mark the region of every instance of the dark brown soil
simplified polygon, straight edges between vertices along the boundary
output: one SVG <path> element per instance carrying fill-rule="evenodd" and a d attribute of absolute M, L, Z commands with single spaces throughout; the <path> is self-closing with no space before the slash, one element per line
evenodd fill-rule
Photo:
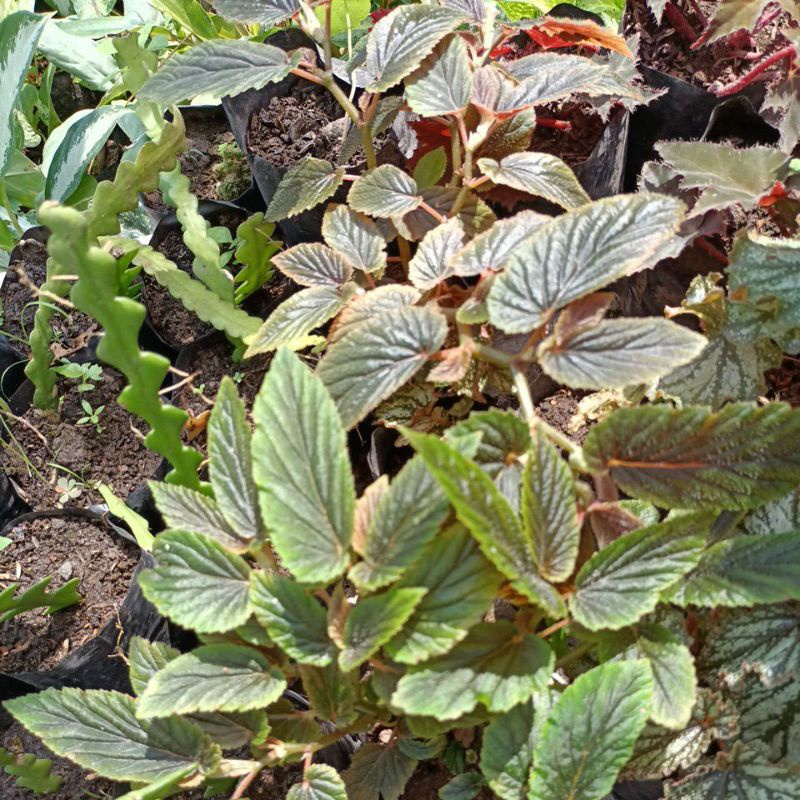
<path fill-rule="evenodd" d="M 309 156 L 337 163 L 346 122 L 341 107 L 327 90 L 311 84 L 299 86 L 294 95 L 271 98 L 268 106 L 253 114 L 248 132 L 248 144 L 253 153 L 262 157 L 275 166 L 288 167 Z M 384 134 L 376 138 L 375 145 L 379 163 L 396 162 L 398 154 L 392 135 Z M 356 170 L 364 166 L 364 156 L 358 153 L 346 163 L 348 167 Z"/>
<path fill-rule="evenodd" d="M 200 320 L 195 314 L 184 307 L 181 301 L 174 298 L 151 277 L 143 273 L 142 280 L 142 299 L 147 309 L 150 321 L 157 334 L 172 348 L 178 349 L 212 334 L 215 330 L 212 326 Z M 191 275 L 194 256 L 183 241 L 181 228 L 177 228 L 171 231 L 161 240 L 156 249 L 176 264 L 181 270 Z M 213 220 L 212 225 L 226 225 L 234 236 L 236 228 L 244 220 L 244 212 L 237 214 L 233 210 L 230 214 Z"/>
<path fill-rule="evenodd" d="M 790 17 L 785 14 L 779 16 L 753 35 L 755 51 L 760 54 L 759 59 L 751 60 L 741 58 L 725 40 L 702 46 L 695 50 L 691 49 L 692 42 L 676 31 L 665 14 L 660 25 L 646 7 L 645 0 L 630 0 L 627 6 L 626 36 L 641 33 L 639 56 L 643 64 L 674 76 L 702 88 L 712 90 L 723 87 L 749 71 L 762 57 L 767 56 L 787 43 L 780 35 L 781 29 L 790 24 Z M 699 38 L 705 26 L 687 0 L 677 0 L 677 5 Z M 720 0 L 699 0 L 699 4 L 705 16 L 711 19 Z"/>
<path fill-rule="evenodd" d="M 405 790 L 399 800 L 438 800 L 439 796 L 438 791 L 454 777 L 443 764 L 433 761 L 421 762 L 412 776 L 409 780 Z M 483 787 L 477 796 L 475 800 L 492 800 L 496 797 L 488 788 Z"/>
<path fill-rule="evenodd" d="M 54 576 L 49 588 L 55 589 L 72 578 L 80 578 L 78 589 L 83 601 L 50 616 L 38 609 L 26 612 L 5 623 L 0 648 L 0 661 L 3 671 L 12 672 L 49 669 L 97 633 L 111 619 L 127 594 L 139 554 L 138 548 L 103 526 L 83 519 L 65 517 L 40 519 L 22 523 L 8 534 L 13 543 L 0 552 L 0 588 L 16 582 L 22 591 L 46 576 Z"/>
<path fill-rule="evenodd" d="M 36 294 L 30 284 L 39 287 L 45 281 L 47 252 L 46 245 L 32 239 L 21 241 L 15 251 L 16 257 L 10 263 L 2 285 L 2 304 L 3 318 L 2 331 L 19 350 L 29 352 L 27 345 L 37 306 Z M 54 343 L 54 352 L 57 357 L 66 356 L 84 346 L 90 333 L 97 331 L 97 326 L 91 318 L 79 311 L 60 308 L 54 311 L 51 321 Z"/>
<path fill-rule="evenodd" d="M 544 400 L 536 406 L 537 414 L 549 424 L 579 444 L 583 444 L 589 429 L 586 425 L 582 426 L 576 431 L 571 430 L 570 425 L 572 418 L 578 410 L 578 405 L 582 395 L 578 395 L 571 389 L 560 389 L 554 394 Z"/>
<path fill-rule="evenodd" d="M 114 782 L 88 774 L 82 769 L 68 760 L 60 758 L 49 751 L 41 742 L 18 723 L 14 724 L 0 736 L 0 746 L 15 754 L 28 753 L 40 758 L 49 758 L 53 763 L 51 774 L 63 778 L 57 793 L 44 796 L 50 800 L 104 800 L 117 796 Z M 36 796 L 29 790 L 17 788 L 14 778 L 0 771 L 0 796 L 5 800 L 30 800 Z"/>
<path fill-rule="evenodd" d="M 253 152 L 278 166 L 291 166 L 307 156 L 335 160 L 341 140 L 341 131 L 332 123 L 342 117 L 342 109 L 327 90 L 310 84 L 300 86 L 294 95 L 272 98 L 266 108 L 262 108 L 252 116 L 248 133 L 248 143 Z"/>
<path fill-rule="evenodd" d="M 567 130 L 558 129 L 538 124 L 535 130 L 529 150 L 556 155 L 572 167 L 579 165 L 588 159 L 604 131 L 607 125 L 588 103 L 564 102 L 544 106 L 538 114 L 542 117 L 569 123 L 571 127 Z"/>
<path fill-rule="evenodd" d="M 124 379 L 109 367 L 103 367 L 103 376 L 92 391 L 77 393 L 75 381 L 60 379 L 57 383 L 57 392 L 62 401 L 59 415 L 32 407 L 23 414 L 22 421 L 13 418 L 6 420 L 13 437 L 2 452 L 2 465 L 34 510 L 54 507 L 60 496 L 55 487 L 59 478 L 69 478 L 69 473 L 52 465 L 57 464 L 80 476 L 86 482 L 101 481 L 109 485 L 117 496 L 124 498 L 152 475 L 160 463 L 161 457 L 146 448 L 132 427 L 142 423 L 117 404 L 116 399 L 125 385 Z M 81 400 L 86 400 L 92 407 L 105 406 L 99 417 L 100 433 L 92 424 L 77 425 L 77 420 L 86 415 Z M 100 500 L 99 494 L 85 485 L 79 497 L 65 503 L 69 506 L 86 507 Z"/>
<path fill-rule="evenodd" d="M 222 111 L 214 112 L 184 109 L 182 113 L 185 124 L 188 149 L 179 156 L 182 174 L 189 178 L 191 192 L 199 198 L 212 200 L 223 199 L 218 197 L 217 188 L 218 180 L 214 174 L 214 167 L 222 161 L 219 151 L 219 146 L 235 141 L 226 116 Z M 156 190 L 144 194 L 144 204 L 151 208 L 166 213 L 173 210 L 164 203 L 160 190 Z"/>
<path fill-rule="evenodd" d="M 190 373 L 198 373 L 191 382 L 180 389 L 174 403 L 195 416 L 211 409 L 222 379 L 226 374 L 236 380 L 238 391 L 249 411 L 270 363 L 270 356 L 266 354 L 235 364 L 232 359 L 232 345 L 225 340 L 205 347 L 185 351 L 178 365 L 184 371 Z"/>

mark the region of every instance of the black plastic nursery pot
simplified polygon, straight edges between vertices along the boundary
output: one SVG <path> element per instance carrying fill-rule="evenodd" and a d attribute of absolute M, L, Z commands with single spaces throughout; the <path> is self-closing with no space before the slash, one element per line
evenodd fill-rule
<path fill-rule="evenodd" d="M 689 141 L 732 141 L 739 146 L 768 145 L 778 142 L 778 132 L 764 121 L 756 110 L 758 103 L 757 92 L 749 91 L 724 99 L 673 76 L 645 67 L 639 67 L 640 72 L 649 87 L 665 92 L 649 103 L 636 109 L 631 116 L 624 184 L 625 191 L 636 191 L 640 171 L 647 161 L 656 157 L 655 142 L 676 140 Z"/>
<path fill-rule="evenodd" d="M 190 181 L 190 190 L 201 201 L 228 202 L 252 212 L 263 211 L 265 207 L 260 193 L 255 186 L 251 175 L 247 185 L 233 198 L 226 200 L 217 196 L 217 181 L 212 170 L 222 161 L 216 148 L 229 141 L 238 143 L 232 133 L 227 114 L 221 105 L 182 105 L 179 109 L 185 125 L 188 150 L 179 156 L 182 172 Z M 173 213 L 174 209 L 164 203 L 160 190 L 156 189 L 139 195 L 143 207 L 149 218 L 156 224 L 163 218 Z M 164 117 L 170 121 L 173 117 L 168 111 Z"/>
<path fill-rule="evenodd" d="M 160 342 L 160 347 L 173 357 L 185 346 L 210 338 L 215 334 L 215 328 L 199 319 L 153 279 L 143 273 L 141 299 L 147 311 L 147 323 Z M 194 256 L 183 243 L 182 228 L 175 214 L 171 213 L 161 218 L 150 240 L 150 246 L 177 264 L 179 268 L 191 274 Z M 198 208 L 199 213 L 213 226 L 225 225 L 234 235 L 237 226 L 249 216 L 248 212 L 233 203 L 214 201 L 200 201 Z"/>
<path fill-rule="evenodd" d="M 137 636 L 178 646 L 184 646 L 186 634 L 168 623 L 143 596 L 137 580 L 139 572 L 153 565 L 152 555 L 142 550 L 130 577 L 128 590 L 118 609 L 106 613 L 107 621 L 98 633 L 79 646 L 50 668 L 0 672 L 0 700 L 6 700 L 50 687 L 74 687 L 86 689 L 108 689 L 131 693 L 127 665 L 121 655 L 126 653 L 131 638 Z M 95 522 L 102 523 L 109 535 L 135 544 L 135 539 L 127 530 L 111 521 L 101 508 L 77 510 L 84 519 L 92 514 Z M 46 512 L 31 512 L 9 522 L 3 528 L 3 535 L 13 535 L 15 529 L 45 515 Z M 47 514 L 46 519 L 64 519 L 67 527 L 77 512 L 57 510 Z M 14 558 L 12 545 L 5 549 L 9 558 Z"/>

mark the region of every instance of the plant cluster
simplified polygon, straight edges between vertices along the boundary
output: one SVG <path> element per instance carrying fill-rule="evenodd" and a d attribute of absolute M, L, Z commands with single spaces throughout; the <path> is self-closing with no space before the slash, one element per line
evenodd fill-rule
<path fill-rule="evenodd" d="M 634 44 L 595 22 L 545 18 L 502 2 L 450 0 L 375 10 L 347 2 L 215 0 L 214 8 L 158 1 L 197 42 L 182 50 L 151 34 L 119 38 L 111 95 L 135 97 L 133 104 L 101 107 L 65 132 L 63 158 L 36 216 L 49 229 L 47 275 L 40 290 L 27 370 L 39 406 L 56 409 L 56 376 L 76 379 L 81 392 L 101 377 L 95 365 L 57 364 L 50 344 L 53 304 L 67 301 L 104 329 L 96 354 L 127 381 L 118 402 L 149 426 L 145 444 L 168 460 L 173 471 L 150 488 L 167 530 L 138 533 L 156 561 L 137 578 L 145 597 L 168 619 L 197 635 L 198 645 L 186 652 L 135 637 L 126 652 L 132 693 L 55 688 L 7 701 L 5 707 L 55 753 L 109 779 L 132 784 L 127 800 L 155 800 L 198 788 L 242 799 L 263 770 L 296 763 L 302 771 L 289 800 L 399 800 L 419 762 L 441 760 L 453 773 L 442 800 L 494 795 L 504 800 L 602 800 L 618 779 L 660 780 L 672 800 L 791 799 L 800 789 L 796 636 L 800 595 L 800 410 L 765 400 L 765 372 L 800 352 L 800 207 L 791 136 L 776 147 L 741 149 L 710 142 L 660 142 L 636 192 L 592 200 L 567 162 L 530 146 L 555 104 L 576 101 L 606 119 L 657 98 L 635 75 Z M 338 163 L 310 156 L 289 167 L 263 213 L 252 214 L 225 240 L 203 215 L 177 157 L 187 148 L 179 103 L 260 89 L 290 79 L 325 88 L 346 117 Z M 223 379 L 207 423 L 205 453 L 185 439 L 186 414 L 162 391 L 170 360 L 138 346 L 146 312 L 137 294 L 142 273 L 227 337 L 237 359 L 272 358 L 249 417 L 232 377 Z M 714 253 L 721 265 L 694 278 L 682 303 L 660 316 L 625 315 L 618 296 L 655 266 L 696 244 Z M 124 231 L 127 218 L 156 187 L 173 208 L 192 260 L 191 273 Z M 589 396 L 587 407 L 601 409 L 582 443 L 541 418 L 529 388 L 532 371 Z M 372 415 L 399 427 L 404 464 L 358 491 L 352 443 Z M 121 120 L 141 136 L 109 179 L 90 186 L 91 202 L 75 201 L 87 162 L 67 167 L 67 155 L 101 147 Z M 0 21 L 0 40 L 12 41 L 19 86 L 45 26 L 41 16 L 20 11 Z M 428 124 L 442 141 L 409 165 L 379 162 L 378 137 L 410 135 Z M 243 305 L 276 270 L 299 288 L 261 320 Z M 281 224 L 311 210 L 321 214 L 320 237 L 283 249 L 273 237 Z M 63 607 L 70 591 L 46 594 L 47 579 L 20 596 L 5 590 L 5 618 L 35 605 Z M 28 140 L 51 119 L 47 92 L 24 90 Z M 773 12 L 735 1 L 736 19 L 710 21 L 704 42 Z M 293 24 L 304 30 L 310 46 L 286 50 L 269 41 L 268 28 Z M 332 744 L 367 735 L 345 770 L 321 761 Z M 0 764 L 47 779 L 40 762 L 13 762 L 0 750 Z M 768 224 L 769 236 L 732 223 L 734 210 Z M 81 424 L 102 427 L 102 410 L 84 400 Z M 233 148 L 221 154 L 226 177 L 245 165 Z M 708 244 L 709 234 L 730 245 L 727 254 Z"/>

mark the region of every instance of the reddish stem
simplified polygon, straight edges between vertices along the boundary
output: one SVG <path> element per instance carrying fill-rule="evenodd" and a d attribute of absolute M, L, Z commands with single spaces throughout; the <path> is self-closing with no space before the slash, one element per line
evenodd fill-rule
<path fill-rule="evenodd" d="M 734 94 L 742 90 L 747 86 L 756 81 L 756 79 L 772 66 L 777 63 L 787 58 L 792 59 L 796 56 L 796 51 L 794 45 L 789 45 L 779 50 L 762 61 L 749 72 L 732 83 L 727 85 L 716 91 L 717 97 L 726 97 Z"/>
<path fill-rule="evenodd" d="M 778 6 L 768 13 L 764 13 L 753 28 L 753 32 L 757 33 L 768 25 L 777 17 L 781 14 L 782 10 L 781 6 Z"/>
<path fill-rule="evenodd" d="M 689 42 L 694 42 L 697 38 L 697 34 L 681 11 L 674 3 L 670 1 L 665 5 L 665 14 L 671 26 L 685 39 Z"/>
<path fill-rule="evenodd" d="M 701 237 L 696 240 L 696 245 L 723 266 L 729 266 L 729 260 L 725 253 L 720 250 L 706 239 Z"/>
<path fill-rule="evenodd" d="M 689 0 L 690 3 L 698 19 L 702 25 L 704 29 L 708 26 L 708 20 L 702 9 L 699 4 L 698 0 Z"/>
<path fill-rule="evenodd" d="M 548 118 L 537 117 L 536 122 L 537 125 L 542 127 L 568 131 L 572 129 L 572 125 L 569 121 L 565 121 Z"/>

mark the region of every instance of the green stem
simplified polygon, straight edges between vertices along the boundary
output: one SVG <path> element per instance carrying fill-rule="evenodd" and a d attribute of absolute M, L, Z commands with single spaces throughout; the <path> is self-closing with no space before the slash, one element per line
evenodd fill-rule
<path fill-rule="evenodd" d="M 451 134 L 451 151 L 452 173 L 451 178 L 448 185 L 454 187 L 457 185 L 459 171 L 462 165 L 462 158 L 461 141 L 457 123 L 454 119 L 450 126 Z"/>
<path fill-rule="evenodd" d="M 536 414 L 525 372 L 519 365 L 512 361 L 510 366 L 516 391 L 526 420 L 532 430 L 538 428 L 560 448 L 579 460 L 582 455 L 582 449 L 565 435 L 556 429 Z"/>

